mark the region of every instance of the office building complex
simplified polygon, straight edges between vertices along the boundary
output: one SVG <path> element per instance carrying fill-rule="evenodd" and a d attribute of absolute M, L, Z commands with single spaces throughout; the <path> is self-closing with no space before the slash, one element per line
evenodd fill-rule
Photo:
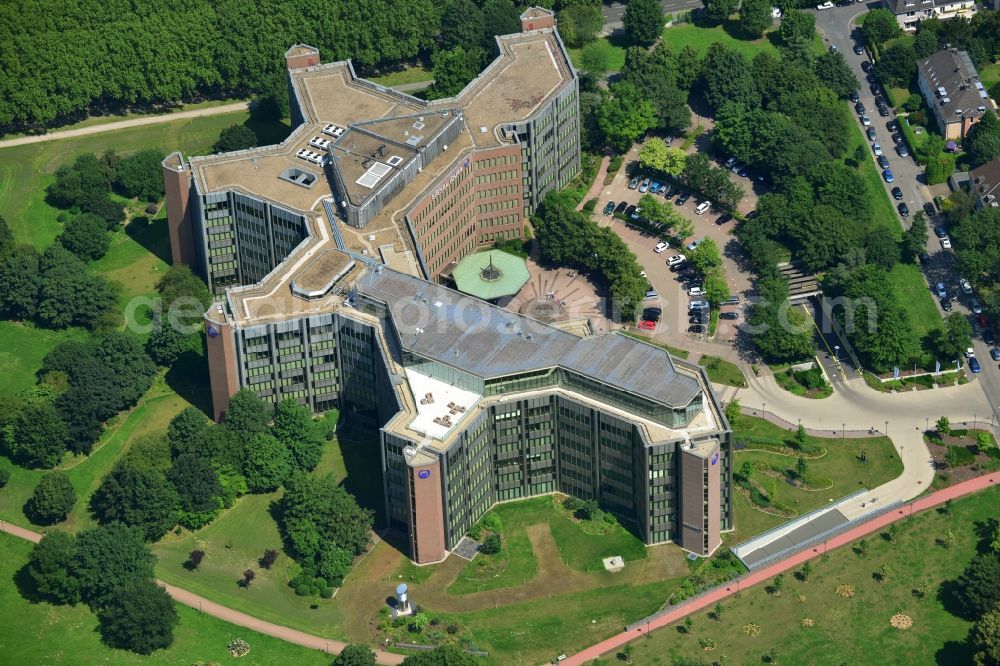
<path fill-rule="evenodd" d="M 411 557 L 420 564 L 442 560 L 476 521 L 497 502 L 560 491 L 595 500 L 634 524 L 646 543 L 674 542 L 702 556 L 713 551 L 732 524 L 732 452 L 729 427 L 702 369 L 671 358 L 664 350 L 619 334 L 580 337 L 460 293 L 441 285 L 461 258 L 499 240 L 521 237 L 525 220 L 547 191 L 562 186 L 579 171 L 578 82 L 548 10 L 530 9 L 522 17 L 524 32 L 497 38 L 499 56 L 455 98 L 426 102 L 356 78 L 349 63 L 320 64 L 316 48 L 296 45 L 286 55 L 296 130 L 281 145 L 186 160 L 176 152 L 163 161 L 173 259 L 194 266 L 220 298 L 205 315 L 213 409 L 219 419 L 235 391 L 248 387 L 270 403 L 291 397 L 317 411 L 337 407 L 350 422 L 378 431 L 385 497 L 388 523 L 409 535 Z"/>

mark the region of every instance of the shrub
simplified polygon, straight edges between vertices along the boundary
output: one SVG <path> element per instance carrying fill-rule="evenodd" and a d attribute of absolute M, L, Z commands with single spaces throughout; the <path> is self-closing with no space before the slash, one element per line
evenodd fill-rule
<path fill-rule="evenodd" d="M 483 543 L 481 550 L 485 555 L 493 555 L 500 552 L 502 545 L 500 534 L 491 534 Z"/>
<path fill-rule="evenodd" d="M 295 594 L 298 596 L 308 596 L 310 593 L 310 587 L 306 584 L 300 584 L 295 587 Z"/>
<path fill-rule="evenodd" d="M 269 569 L 273 565 L 276 560 L 278 555 L 276 550 L 272 549 L 266 549 L 260 559 L 260 563 L 263 568 Z"/>
<path fill-rule="evenodd" d="M 205 555 L 205 551 L 198 549 L 194 549 L 189 554 L 188 561 L 193 569 L 199 566 Z"/>
<path fill-rule="evenodd" d="M 446 628 L 447 633 L 453 635 L 458 633 L 459 629 L 458 625 L 454 623 L 449 623 Z"/>
<path fill-rule="evenodd" d="M 975 461 L 975 456 L 967 447 L 959 446 L 950 446 L 946 455 L 946 462 L 951 467 L 958 467 L 970 464 Z"/>
<path fill-rule="evenodd" d="M 585 203 L 583 207 L 583 211 L 587 213 L 593 213 L 597 206 L 598 202 L 598 198 L 595 197 L 590 199 Z"/>
<path fill-rule="evenodd" d="M 484 528 L 492 532 L 497 533 L 502 532 L 502 523 L 498 515 L 494 513 L 488 513 L 483 519 L 482 523 Z"/>
<path fill-rule="evenodd" d="M 309 587 L 309 593 L 314 596 L 319 594 L 320 590 L 319 586 L 314 585 Z"/>
<path fill-rule="evenodd" d="M 820 369 L 814 368 L 810 370 L 793 372 L 794 379 L 803 386 L 808 389 L 820 389 L 826 387 L 826 382 Z"/>
<path fill-rule="evenodd" d="M 333 589 L 329 587 L 326 587 L 321 590 L 320 595 L 323 599 L 328 599 L 332 598 L 333 594 Z"/>
<path fill-rule="evenodd" d="M 317 577 L 312 581 L 312 585 L 321 588 L 321 589 L 329 586 L 326 580 L 322 577 Z"/>
<path fill-rule="evenodd" d="M 333 587 L 340 588 L 343 584 L 343 578 L 341 577 L 335 577 L 330 580 L 330 585 Z"/>
<path fill-rule="evenodd" d="M 0 468 L 0 488 L 5 487 L 9 480 L 11 475 L 10 469 L 3 467 L 5 468 Z"/>

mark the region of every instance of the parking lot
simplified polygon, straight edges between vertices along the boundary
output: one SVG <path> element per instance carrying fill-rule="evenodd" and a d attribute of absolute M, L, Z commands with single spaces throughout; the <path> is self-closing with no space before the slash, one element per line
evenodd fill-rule
<path fill-rule="evenodd" d="M 651 286 L 659 295 L 644 302 L 644 307 L 661 307 L 662 315 L 652 334 L 654 339 L 659 342 L 683 347 L 685 340 L 706 336 L 687 332 L 692 323 L 688 313 L 688 305 L 694 299 L 688 296 L 676 274 L 668 269 L 667 258 L 681 253 L 674 246 L 660 253 L 653 251 L 660 237 L 601 213 L 607 202 L 636 204 L 643 193 L 628 187 L 627 165 L 633 160 L 637 161 L 640 144 L 636 144 L 625 158 L 625 164 L 610 184 L 604 187 L 593 218 L 604 226 L 610 225 L 636 255 L 646 274 Z M 715 338 L 718 342 L 736 337 L 737 327 L 743 320 L 746 297 L 751 285 L 739 244 L 731 233 L 735 222 L 731 220 L 719 226 L 715 222 L 721 213 L 712 209 L 700 215 L 694 212 L 699 200 L 692 196 L 684 205 L 674 207 L 680 214 L 693 222 L 694 234 L 682 240 L 686 244 L 696 239 L 711 238 L 716 242 L 722 254 L 723 266 L 731 294 L 740 298 L 742 302 L 737 306 L 724 306 L 721 311 L 738 313 L 738 320 L 720 319 Z M 742 214 L 754 210 L 758 193 L 754 192 L 752 180 L 732 173 L 731 177 L 742 185 L 747 193 L 739 207 Z M 689 151 L 706 149 L 711 142 L 704 133 Z M 675 193 L 665 203 L 673 205 L 677 198 Z"/>

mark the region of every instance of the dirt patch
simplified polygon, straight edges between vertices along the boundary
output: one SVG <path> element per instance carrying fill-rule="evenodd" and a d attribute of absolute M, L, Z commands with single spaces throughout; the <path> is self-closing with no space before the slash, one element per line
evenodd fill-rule
<path fill-rule="evenodd" d="M 1000 461 L 985 454 L 978 449 L 975 434 L 980 430 L 968 430 L 966 435 L 945 435 L 935 432 L 925 434 L 924 439 L 932 456 L 937 477 L 935 481 L 937 488 L 962 482 L 980 475 L 985 471 L 1000 468 Z M 972 457 L 969 463 L 958 466 L 953 466 L 947 461 L 950 447 L 958 447 L 965 448 Z"/>

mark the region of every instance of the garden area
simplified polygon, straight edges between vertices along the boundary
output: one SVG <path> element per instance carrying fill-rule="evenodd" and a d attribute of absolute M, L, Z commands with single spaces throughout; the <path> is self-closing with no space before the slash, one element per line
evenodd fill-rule
<path fill-rule="evenodd" d="M 697 363 L 701 366 L 704 367 L 711 382 L 741 388 L 746 388 L 748 384 L 745 377 L 739 367 L 735 364 L 718 357 L 707 355 L 702 355 Z"/>
<path fill-rule="evenodd" d="M 815 399 L 821 399 L 831 396 L 833 391 L 831 384 L 826 380 L 821 369 L 817 367 L 806 370 L 795 370 L 790 367 L 780 366 L 772 366 L 775 380 L 784 389 L 797 396 Z"/>
<path fill-rule="evenodd" d="M 973 623 L 959 613 L 955 581 L 976 555 L 989 550 L 988 543 L 995 533 L 995 523 L 990 524 L 1000 492 L 993 488 L 933 511 L 918 514 L 876 537 L 865 539 L 811 561 L 808 565 L 741 593 L 711 609 L 693 615 L 688 622 L 658 630 L 645 639 L 630 644 L 633 663 L 667 666 L 680 663 L 870 664 L 881 663 L 972 664 L 972 654 L 965 639 Z"/>
<path fill-rule="evenodd" d="M 924 433 L 924 440 L 934 460 L 936 472 L 933 484 L 935 488 L 942 488 L 1000 468 L 1000 453 L 995 436 L 988 430 L 963 427 L 953 427 L 946 417 L 942 417 L 932 424 L 932 428 Z"/>
<path fill-rule="evenodd" d="M 789 431 L 760 418 L 740 414 L 731 419 L 736 450 L 734 458 L 734 479 L 736 487 L 735 514 L 736 534 L 732 539 L 739 542 L 862 488 L 873 488 L 902 474 L 903 467 L 890 439 L 886 437 L 856 438 L 821 438 L 810 435 L 803 430 Z"/>

